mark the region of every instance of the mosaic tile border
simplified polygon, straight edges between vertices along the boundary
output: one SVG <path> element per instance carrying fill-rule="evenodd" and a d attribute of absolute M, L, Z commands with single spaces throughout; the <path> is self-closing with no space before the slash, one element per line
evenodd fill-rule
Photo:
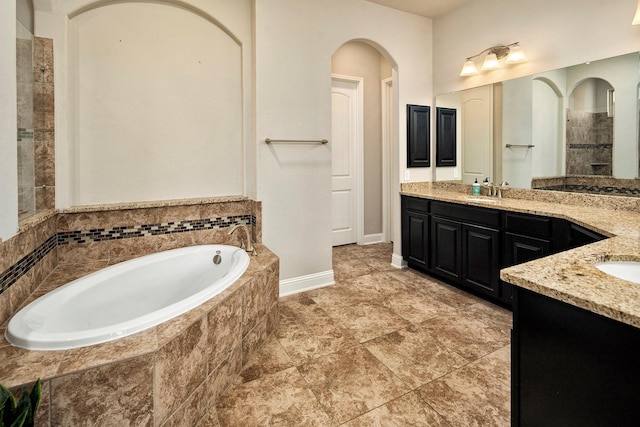
<path fill-rule="evenodd" d="M 251 226 L 255 226 L 257 221 L 255 216 L 249 214 L 232 216 L 152 224 L 114 227 L 102 229 L 81 230 L 68 232 L 59 232 L 49 237 L 46 241 L 33 251 L 24 257 L 0 275 L 0 295 L 7 290 L 22 277 L 26 274 L 40 261 L 57 246 L 89 243 L 103 241 L 163 235 L 202 230 L 223 229 L 240 224 Z"/>
<path fill-rule="evenodd" d="M 536 187 L 536 189 L 541 190 L 566 191 L 571 192 L 590 193 L 605 194 L 625 196 L 632 196 L 636 197 L 640 196 L 640 188 L 613 187 L 609 186 L 577 185 L 571 185 L 565 184 L 563 185 L 540 187 Z"/>
<path fill-rule="evenodd" d="M 57 236 L 52 234 L 46 241 L 33 251 L 21 259 L 15 264 L 10 267 L 7 271 L 0 275 L 0 295 L 23 276 L 28 273 L 31 269 L 57 246 Z"/>
<path fill-rule="evenodd" d="M 569 148 L 574 149 L 612 149 L 613 145 L 612 143 L 591 144 L 587 143 L 582 144 L 576 143 L 571 143 L 570 145 L 569 143 Z"/>
<path fill-rule="evenodd" d="M 250 215 L 240 215 L 223 218 L 219 217 L 215 218 L 151 224 L 147 224 L 131 226 L 123 226 L 108 228 L 94 229 L 83 231 L 61 232 L 57 233 L 59 245 L 70 244 L 78 244 L 131 238 L 152 236 L 210 229 L 222 229 L 238 224 L 251 225 L 255 225 L 255 219 Z"/>
<path fill-rule="evenodd" d="M 32 129 L 18 128 L 17 131 L 17 141 L 20 142 L 24 139 L 33 139 L 34 137 L 34 130 Z"/>

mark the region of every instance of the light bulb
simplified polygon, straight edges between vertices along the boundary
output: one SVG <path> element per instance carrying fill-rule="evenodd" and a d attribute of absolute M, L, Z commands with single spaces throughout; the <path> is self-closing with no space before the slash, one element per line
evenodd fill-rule
<path fill-rule="evenodd" d="M 505 62 L 510 64 L 524 62 L 527 60 L 526 56 L 523 51 L 518 44 L 510 48 L 510 51 Z"/>
<path fill-rule="evenodd" d="M 489 53 L 485 58 L 483 64 L 481 68 L 484 70 L 492 70 L 498 68 L 499 68 L 499 63 L 497 57 L 495 53 Z"/>
<path fill-rule="evenodd" d="M 460 76 L 469 76 L 473 75 L 478 74 L 478 71 L 476 67 L 474 62 L 470 59 L 467 59 L 464 65 L 460 74 Z"/>

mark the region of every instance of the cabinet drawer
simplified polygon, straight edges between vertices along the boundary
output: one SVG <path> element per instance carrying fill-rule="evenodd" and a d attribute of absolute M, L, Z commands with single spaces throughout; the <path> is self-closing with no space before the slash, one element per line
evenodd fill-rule
<path fill-rule="evenodd" d="M 490 227 L 499 228 L 500 224 L 500 212 L 496 210 L 443 202 L 437 202 L 433 201 L 431 207 L 432 214 L 446 218 L 457 220 L 462 222 L 488 226 Z"/>
<path fill-rule="evenodd" d="M 424 213 L 429 213 L 430 201 L 425 199 L 420 198 L 403 196 L 402 200 L 406 209 L 413 211 Z"/>
<path fill-rule="evenodd" d="M 529 236 L 546 237 L 550 237 L 552 234 L 552 218 L 543 217 L 531 215 L 506 212 L 504 216 L 504 227 L 505 231 L 509 231 Z"/>

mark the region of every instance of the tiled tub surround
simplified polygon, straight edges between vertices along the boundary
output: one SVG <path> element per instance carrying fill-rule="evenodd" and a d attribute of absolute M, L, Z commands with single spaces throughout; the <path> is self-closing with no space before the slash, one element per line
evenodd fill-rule
<path fill-rule="evenodd" d="M 512 189 L 506 192 L 506 197 L 489 204 L 469 200 L 470 186 L 453 183 L 413 183 L 402 185 L 402 194 L 497 209 L 563 218 L 597 232 L 611 237 L 601 241 L 501 270 L 501 279 L 518 286 L 636 327 L 640 328 L 640 286 L 605 274 L 593 266 L 597 262 L 607 260 L 640 260 L 640 200 L 634 198 Z"/>
<path fill-rule="evenodd" d="M 53 211 L 41 213 L 23 222 L 21 232 L 6 242 L 0 242 L 0 322 L 4 322 L 23 302 L 58 264 L 92 261 L 107 262 L 117 262 L 133 257 L 174 248 L 209 243 L 228 243 L 234 245 L 239 244 L 240 232 L 233 236 L 227 234 L 229 226 L 236 224 L 249 224 L 255 242 L 261 242 L 261 203 L 241 196 L 200 199 L 195 199 L 100 206 L 77 207 L 58 214 Z"/>
<path fill-rule="evenodd" d="M 17 388 L 39 377 L 44 379 L 42 407 L 38 415 L 38 425 L 196 425 L 235 377 L 243 365 L 273 330 L 278 321 L 279 259 L 265 247 L 258 245 L 258 256 L 252 258 L 246 273 L 224 292 L 194 310 L 151 329 L 114 342 L 66 351 L 28 351 L 12 347 L 3 338 L 0 342 L 0 384 Z M 0 246 L 3 265 L 25 258 L 19 254 L 30 255 L 54 235 L 57 245 L 0 296 L 0 307 L 18 307 L 71 280 L 123 260 L 155 251 L 194 244 L 219 243 L 238 244 L 237 236 L 227 236 L 228 227 L 208 228 L 212 218 L 252 218 L 255 240 L 261 236 L 260 204 L 243 197 L 215 199 L 152 203 L 134 209 L 131 205 L 76 208 L 74 212 L 50 215 Z M 89 230 L 98 222 L 102 228 L 118 227 L 112 224 L 128 224 L 128 230 L 142 224 L 158 224 L 158 230 L 168 231 L 169 224 L 182 222 L 179 232 L 127 238 L 101 239 L 89 242 L 61 243 L 56 237 L 72 229 Z M 37 281 L 36 276 L 45 276 L 44 280 Z M 3 337 L 6 320 L 0 330 Z"/>

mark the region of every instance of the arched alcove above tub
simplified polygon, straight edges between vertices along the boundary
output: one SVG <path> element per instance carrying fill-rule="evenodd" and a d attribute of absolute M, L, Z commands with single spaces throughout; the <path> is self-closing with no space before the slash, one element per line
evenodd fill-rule
<path fill-rule="evenodd" d="M 69 30 L 70 177 L 72 205 L 80 205 L 234 195 L 243 193 L 243 135 L 242 46 L 226 29 L 194 10 L 166 3 L 121 3 L 117 2 L 81 11 L 71 17 Z"/>

